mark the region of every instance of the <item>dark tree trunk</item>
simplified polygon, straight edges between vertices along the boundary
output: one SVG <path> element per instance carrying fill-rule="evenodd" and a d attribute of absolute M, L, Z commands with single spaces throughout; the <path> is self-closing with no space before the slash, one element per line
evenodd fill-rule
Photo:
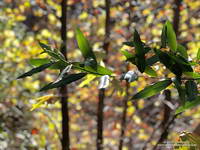
<path fill-rule="evenodd" d="M 69 130 L 69 118 L 68 101 L 68 97 L 67 86 L 62 86 L 60 90 L 61 102 L 62 124 L 62 150 L 70 150 Z M 60 49 L 62 54 L 65 56 L 65 57 L 67 61 L 67 35 L 66 37 L 67 31 L 67 0 L 62 0 L 61 4 L 62 14 L 61 19 L 60 17 L 61 25 L 61 41 L 62 39 L 61 49 Z"/>
<path fill-rule="evenodd" d="M 180 11 L 182 0 L 174 0 L 174 6 L 173 11 L 174 9 L 173 25 L 174 30 L 178 38 L 179 34 L 179 30 L 180 16 Z"/>
<path fill-rule="evenodd" d="M 104 114 L 103 116 L 104 103 L 105 93 L 105 89 L 103 88 L 101 89 L 99 89 L 99 98 L 97 114 L 97 140 L 96 142 L 97 146 L 97 150 L 102 150 L 103 148 L 103 122 Z M 108 53 L 109 45 L 110 29 L 110 0 L 105 0 L 106 6 L 106 13 L 105 30 L 105 36 L 103 48 L 105 51 L 107 55 Z M 106 57 L 103 61 L 104 61 L 105 64 L 107 61 Z"/>

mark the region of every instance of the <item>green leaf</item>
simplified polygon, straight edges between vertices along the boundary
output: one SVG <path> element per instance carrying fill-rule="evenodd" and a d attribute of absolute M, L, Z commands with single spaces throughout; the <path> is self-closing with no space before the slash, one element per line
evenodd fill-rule
<path fill-rule="evenodd" d="M 197 57 L 196 55 L 198 62 L 200 59 L 200 49 L 199 47 L 197 54 Z"/>
<path fill-rule="evenodd" d="M 188 100 L 192 100 L 196 99 L 196 98 L 198 94 L 198 90 L 197 85 L 194 81 L 190 80 L 188 81 L 186 81 L 185 85 L 186 89 L 186 93 L 188 97 Z"/>
<path fill-rule="evenodd" d="M 128 59 L 135 57 L 134 55 L 127 51 L 124 50 L 120 52 Z"/>
<path fill-rule="evenodd" d="M 162 48 L 166 48 L 167 42 L 167 38 L 166 40 L 167 36 L 166 38 L 167 33 L 166 32 L 166 27 L 167 29 L 166 25 L 164 25 L 162 30 L 161 39 L 161 46 Z"/>
<path fill-rule="evenodd" d="M 188 57 L 187 51 L 185 47 L 180 44 L 177 45 L 177 50 L 183 57 L 187 59 Z"/>
<path fill-rule="evenodd" d="M 170 48 L 171 50 L 176 51 L 177 47 L 176 35 L 173 29 L 173 28 L 172 24 L 168 21 L 167 20 L 165 24 L 166 28 L 166 32 L 167 44 Z"/>
<path fill-rule="evenodd" d="M 157 55 L 153 55 L 153 56 L 147 59 L 146 60 L 146 64 L 150 66 L 151 66 L 157 62 L 159 61 L 159 57 Z"/>
<path fill-rule="evenodd" d="M 39 66 L 45 64 L 50 63 L 50 60 L 46 58 L 34 58 L 36 59 L 31 59 L 29 60 L 29 64 L 33 65 L 34 66 Z"/>
<path fill-rule="evenodd" d="M 141 91 L 134 95 L 131 99 L 131 100 L 145 98 L 150 97 L 158 93 L 168 87 L 172 82 L 170 79 L 166 79 L 168 80 L 160 81 L 152 85 L 148 86 Z"/>
<path fill-rule="evenodd" d="M 93 58 L 96 62 L 96 58 L 88 41 L 85 37 L 84 35 L 79 28 L 77 28 L 76 33 L 76 41 L 77 39 L 78 46 L 81 51 L 81 52 L 85 59 L 89 58 Z"/>
<path fill-rule="evenodd" d="M 102 66 L 98 65 L 97 64 L 97 68 L 95 69 L 90 66 L 86 66 L 82 63 L 80 63 L 76 62 L 75 64 L 74 62 L 72 68 L 77 69 L 81 71 L 82 71 L 86 72 L 90 74 L 101 75 L 99 76 L 106 75 L 112 75 L 113 72 L 110 70 Z"/>
<path fill-rule="evenodd" d="M 144 72 L 149 75 L 153 77 L 157 77 L 157 75 L 156 71 L 153 70 L 150 66 L 146 66 L 145 71 Z"/>
<path fill-rule="evenodd" d="M 57 60 L 61 61 L 65 63 L 66 62 L 65 57 L 61 54 L 63 53 L 61 53 L 57 50 L 53 49 L 49 46 L 48 46 L 43 43 L 41 43 L 39 42 L 40 45 L 43 50 L 44 50 L 43 53 L 46 53 L 53 58 Z"/>
<path fill-rule="evenodd" d="M 60 80 L 56 82 L 53 82 L 45 86 L 41 89 L 39 90 L 41 91 L 45 91 L 50 89 L 62 87 L 73 82 L 78 80 L 82 78 L 87 74 L 85 73 L 80 73 L 76 74 L 70 74 L 66 75 Z"/>
<path fill-rule="evenodd" d="M 182 74 L 182 70 L 178 63 L 175 62 L 173 58 L 172 60 L 172 56 L 171 58 L 170 55 L 166 52 L 162 52 L 161 50 L 155 49 L 154 50 L 156 54 L 159 58 L 160 62 L 166 66 L 166 68 L 167 68 L 173 73 L 177 76 L 181 76 Z"/>
<path fill-rule="evenodd" d="M 55 97 L 52 93 L 52 95 L 48 95 L 42 96 L 34 100 L 38 101 L 35 105 L 34 103 L 30 111 L 32 111 L 38 108 L 43 104 L 48 101 L 53 99 Z"/>
<path fill-rule="evenodd" d="M 186 92 L 185 88 L 181 86 L 181 80 L 180 82 L 177 78 L 172 82 L 174 83 L 179 95 L 180 100 L 184 103 L 185 103 L 186 99 Z"/>
<path fill-rule="evenodd" d="M 134 42 L 132 41 L 128 42 L 123 42 L 123 45 L 128 45 L 126 46 L 134 47 Z"/>
<path fill-rule="evenodd" d="M 53 63 L 54 65 L 53 61 L 52 63 L 45 64 L 38 67 L 34 68 L 27 72 L 18 77 L 17 79 L 24 78 L 28 76 L 32 76 L 34 74 L 42 71 L 46 69 L 47 68 L 49 68 Z"/>
<path fill-rule="evenodd" d="M 145 58 L 144 56 L 136 56 L 135 61 L 137 67 L 140 72 L 143 73 L 145 70 L 146 65 Z"/>
<path fill-rule="evenodd" d="M 62 61 L 58 61 L 56 62 L 48 68 L 51 69 L 57 69 L 55 70 L 59 69 L 57 70 L 62 70 L 71 63 L 66 63 L 68 62 L 64 63 Z"/>
<path fill-rule="evenodd" d="M 200 104 L 200 96 L 196 97 L 196 99 L 191 101 L 185 101 L 187 102 L 183 105 L 177 108 L 176 112 L 174 113 L 177 114 L 178 114 L 188 109 L 190 109 Z"/>
<path fill-rule="evenodd" d="M 140 36 L 136 29 L 135 29 L 134 33 L 134 37 L 133 40 L 136 53 L 136 55 L 141 56 L 143 56 L 145 54 L 144 49 L 144 45 L 140 38 Z"/>
<path fill-rule="evenodd" d="M 200 74 L 195 72 L 183 72 L 183 74 L 189 77 L 196 79 L 200 79 Z"/>

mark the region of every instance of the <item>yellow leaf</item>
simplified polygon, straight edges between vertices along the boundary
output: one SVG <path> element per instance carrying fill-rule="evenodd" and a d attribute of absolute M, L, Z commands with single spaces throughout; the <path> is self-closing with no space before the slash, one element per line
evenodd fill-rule
<path fill-rule="evenodd" d="M 38 108 L 43 104 L 45 104 L 43 103 L 49 100 L 50 100 L 55 97 L 53 94 L 49 95 L 42 96 L 34 100 L 38 101 L 35 105 L 34 103 L 30 111 L 32 111 Z"/>

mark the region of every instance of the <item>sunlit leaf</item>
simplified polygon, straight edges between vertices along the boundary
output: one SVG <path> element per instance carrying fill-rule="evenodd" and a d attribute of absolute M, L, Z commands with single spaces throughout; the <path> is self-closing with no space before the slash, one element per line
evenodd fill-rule
<path fill-rule="evenodd" d="M 96 78 L 96 75 L 91 74 L 87 74 L 84 78 L 85 78 L 79 85 L 79 87 L 83 87 L 90 84 L 90 82 Z"/>
<path fill-rule="evenodd" d="M 54 95 L 44 95 L 46 96 L 42 96 L 34 100 L 38 101 L 35 105 L 34 103 L 31 109 L 31 111 L 32 111 L 38 108 L 47 101 L 48 101 L 55 97 Z"/>
<path fill-rule="evenodd" d="M 85 37 L 84 35 L 78 27 L 76 30 L 76 38 L 78 45 L 79 49 L 80 47 L 81 52 L 85 59 L 89 58 L 93 58 L 96 62 L 96 58 L 88 41 Z"/>
<path fill-rule="evenodd" d="M 199 47 L 197 54 L 197 57 L 196 55 L 197 60 L 200 60 L 200 49 Z"/>
<path fill-rule="evenodd" d="M 167 36 L 166 29 L 167 28 L 166 25 L 164 25 L 162 30 L 161 39 L 161 46 L 162 48 L 166 48 L 167 43 L 167 39 L 166 34 Z"/>
<path fill-rule="evenodd" d="M 56 82 L 53 82 L 47 85 L 40 89 L 40 91 L 45 91 L 50 89 L 62 87 L 73 82 L 78 80 L 82 78 L 87 74 L 85 73 L 79 73 L 77 74 L 70 74 L 66 75 L 60 80 Z"/>
<path fill-rule="evenodd" d="M 150 66 L 146 66 L 145 71 L 144 72 L 149 75 L 153 77 L 157 77 L 157 75 L 156 71 L 153 70 Z"/>
<path fill-rule="evenodd" d="M 183 72 L 183 74 L 189 77 L 196 79 L 200 79 L 200 74 L 195 72 Z"/>
<path fill-rule="evenodd" d="M 45 64 L 38 67 L 34 68 L 27 72 L 18 77 L 17 79 L 24 78 L 28 76 L 32 76 L 32 75 L 40 72 L 46 69 L 47 68 L 49 68 L 53 63 L 54 65 L 53 61 L 52 63 Z"/>
<path fill-rule="evenodd" d="M 112 75 L 113 72 L 110 70 L 102 66 L 98 65 L 97 64 L 97 68 L 95 69 L 89 66 L 86 66 L 82 63 L 73 63 L 73 66 L 71 66 L 75 69 L 79 69 L 78 70 L 86 72 L 91 74 L 100 75 L 100 76 L 103 75 Z"/>
<path fill-rule="evenodd" d="M 183 57 L 187 59 L 188 57 L 187 51 L 185 47 L 180 44 L 177 45 L 177 50 Z"/>
<path fill-rule="evenodd" d="M 176 51 L 177 47 L 176 35 L 173 29 L 173 28 L 172 24 L 168 21 L 167 20 L 165 24 L 166 28 L 166 34 L 167 44 L 170 48 L 171 50 Z"/>
<path fill-rule="evenodd" d="M 152 85 L 146 87 L 141 91 L 134 95 L 131 99 L 132 100 L 136 99 L 147 98 L 152 96 L 167 88 L 172 82 L 170 79 L 166 79 L 168 80 L 160 81 Z"/>
<path fill-rule="evenodd" d="M 188 109 L 190 109 L 200 104 L 200 96 L 199 96 L 194 100 L 190 101 L 186 101 L 185 104 L 177 108 L 175 113 L 177 114 L 182 112 Z"/>
<path fill-rule="evenodd" d="M 29 62 L 31 65 L 36 66 L 44 65 L 45 64 L 50 63 L 50 60 L 46 58 L 36 58 L 34 59 L 30 59 Z"/>

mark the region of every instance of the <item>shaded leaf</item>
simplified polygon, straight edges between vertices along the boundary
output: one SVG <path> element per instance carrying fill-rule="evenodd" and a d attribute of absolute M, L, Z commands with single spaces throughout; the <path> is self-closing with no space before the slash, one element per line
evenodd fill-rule
<path fill-rule="evenodd" d="M 54 62 L 46 64 L 45 64 L 38 67 L 34 68 L 27 72 L 18 77 L 17 79 L 24 78 L 28 76 L 32 76 L 34 74 L 42 71 L 45 70 L 45 69 L 50 67 L 53 63 Z"/>
<path fill-rule="evenodd" d="M 135 61 L 137 67 L 140 72 L 143 73 L 145 70 L 146 65 L 145 58 L 144 56 L 136 56 Z"/>
<path fill-rule="evenodd" d="M 191 100 L 192 100 L 196 99 L 196 98 L 198 94 L 198 90 L 197 85 L 194 81 L 190 80 L 188 81 L 186 81 L 185 85 L 187 97 L 189 97 L 186 99 Z"/>
<path fill-rule="evenodd" d="M 150 66 L 151 66 L 157 62 L 159 61 L 159 57 L 157 55 L 153 55 L 153 56 L 147 59 L 146 60 L 146 64 Z"/>
<path fill-rule="evenodd" d="M 123 42 L 123 45 L 128 45 L 126 46 L 134 47 L 134 42 L 132 41 L 128 42 Z"/>
<path fill-rule="evenodd" d="M 66 62 L 65 58 L 62 54 L 61 52 L 60 54 L 60 51 L 53 49 L 49 46 L 43 43 L 41 43 L 39 42 L 40 45 L 43 50 L 44 50 L 43 53 L 46 53 L 53 58 L 57 60 L 61 61 L 65 63 Z"/>
<path fill-rule="evenodd" d="M 47 85 L 40 89 L 40 91 L 45 91 L 50 89 L 62 87 L 73 82 L 78 80 L 82 78 L 87 74 L 85 73 L 79 73 L 77 74 L 70 74 L 66 75 L 60 80 L 56 82 L 53 82 Z"/>
<path fill-rule="evenodd" d="M 135 28 L 133 40 L 136 53 L 136 55 L 141 56 L 143 56 L 145 54 L 144 51 L 144 45 L 140 38 L 140 36 L 136 29 Z"/>
<path fill-rule="evenodd" d="M 168 87 L 172 82 L 171 80 L 167 79 L 168 80 L 160 81 L 152 85 L 148 86 L 141 91 L 134 95 L 131 99 L 131 100 L 145 98 L 150 97 L 158 93 Z"/>
<path fill-rule="evenodd" d="M 185 103 L 186 99 L 186 92 L 185 88 L 181 86 L 181 81 L 178 81 L 180 80 L 176 78 L 173 82 L 174 83 L 179 95 L 180 100 L 184 103 Z"/>

